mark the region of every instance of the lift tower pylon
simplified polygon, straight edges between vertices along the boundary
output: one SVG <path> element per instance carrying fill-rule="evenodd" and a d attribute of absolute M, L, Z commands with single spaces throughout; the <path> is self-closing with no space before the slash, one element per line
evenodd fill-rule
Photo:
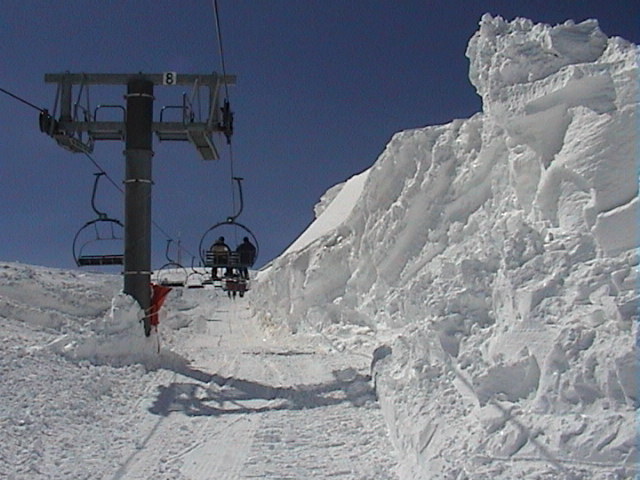
<path fill-rule="evenodd" d="M 212 74 L 178 74 L 174 72 L 159 74 L 66 74 L 45 74 L 45 82 L 59 84 L 53 113 L 42 111 L 40 115 L 40 129 L 55 139 L 60 146 L 75 153 L 91 153 L 96 140 L 119 140 L 125 142 L 125 219 L 124 292 L 134 297 L 145 312 L 149 312 L 151 305 L 151 211 L 153 136 L 154 131 L 160 141 L 189 141 L 194 145 L 204 160 L 214 160 L 220 158 L 212 138 L 212 133 L 224 133 L 228 142 L 233 132 L 233 116 L 226 101 L 221 105 L 219 92 L 222 86 L 235 84 L 235 76 Z M 119 105 L 97 105 L 94 110 L 89 103 L 88 89 L 90 85 L 127 85 L 126 108 Z M 181 104 L 165 106 L 161 109 L 159 121 L 155 122 L 153 118 L 154 86 L 192 85 L 192 95 L 183 94 Z M 121 120 L 99 120 L 98 115 L 106 109 L 121 111 Z M 171 121 L 164 119 L 165 111 L 178 111 L 178 119 L 173 115 Z M 144 326 L 145 334 L 150 336 L 151 326 L 147 314 Z M 73 103 L 73 86 L 78 86 L 77 101 Z M 201 89 L 208 89 L 208 95 L 202 100 Z M 207 111 L 205 119 L 198 116 L 201 110 Z M 86 104 L 81 103 L 83 92 Z M 201 102 L 206 104 L 203 110 Z"/>
<path fill-rule="evenodd" d="M 152 158 L 153 82 L 142 78 L 132 78 L 127 85 L 126 105 L 125 152 L 126 161 L 125 174 L 125 230 L 124 273 L 124 292 L 134 296 L 146 312 L 151 305 L 151 291 L 150 287 L 151 269 L 151 204 L 152 182 Z M 145 334 L 150 335 L 150 325 L 145 324 Z"/>

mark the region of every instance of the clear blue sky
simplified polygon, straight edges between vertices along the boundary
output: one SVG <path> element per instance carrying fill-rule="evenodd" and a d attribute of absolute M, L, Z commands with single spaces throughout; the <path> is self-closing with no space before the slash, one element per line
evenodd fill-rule
<path fill-rule="evenodd" d="M 604 32 L 639 43 L 640 4 L 634 0 L 586 1 L 570 0 L 441 1 L 413 0 L 218 0 L 227 73 L 238 75 L 237 85 L 229 90 L 236 121 L 233 148 L 235 174 L 244 176 L 245 211 L 238 220 L 250 227 L 261 242 L 260 266 L 280 253 L 313 221 L 313 206 L 326 189 L 371 166 L 394 132 L 469 117 L 481 109 L 480 100 L 468 80 L 468 62 L 463 53 L 485 11 L 510 19 L 520 16 L 551 24 L 597 17 Z M 221 72 L 211 0 L 67 0 L 63 2 L 25 0 L 3 2 L 0 24 L 2 55 L 0 86 L 43 108 L 53 108 L 56 87 L 44 82 L 44 74 L 61 72 L 114 73 L 176 71 L 180 73 Z M 0 172 L 0 261 L 16 261 L 55 267 L 72 267 L 71 243 L 76 231 L 94 216 L 89 202 L 95 168 L 84 155 L 68 153 L 38 130 L 37 112 L 5 95 L 0 95 L 2 166 Z M 224 157 L 218 162 L 203 162 L 189 143 L 155 142 L 153 203 L 154 221 L 195 255 L 202 235 L 209 227 L 232 214 L 229 151 L 221 138 L 217 140 Z M 123 176 L 122 142 L 98 142 L 93 157 L 119 182 Z M 100 208 L 122 219 L 122 196 L 112 185 L 102 183 L 98 201 Z M 122 92 L 91 87 L 91 104 L 120 102 Z M 162 104 L 180 103 L 181 86 L 163 90 L 155 104 L 156 116 Z M 154 268 L 163 264 L 166 236 L 154 228 Z"/>

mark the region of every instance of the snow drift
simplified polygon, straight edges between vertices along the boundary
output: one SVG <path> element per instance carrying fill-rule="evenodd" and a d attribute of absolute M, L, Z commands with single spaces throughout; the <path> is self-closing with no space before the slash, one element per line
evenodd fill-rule
<path fill-rule="evenodd" d="M 402 479 L 451 478 L 631 478 L 638 472 L 635 419 L 638 405 L 636 337 L 637 333 L 638 161 L 638 47 L 620 38 L 606 38 L 595 20 L 551 26 L 520 19 L 509 22 L 486 14 L 469 43 L 470 79 L 483 101 L 483 111 L 469 119 L 397 133 L 369 171 L 331 189 L 316 208 L 317 220 L 288 250 L 261 273 L 252 296 L 253 307 L 267 322 L 280 322 L 291 331 L 318 330 L 333 340 L 337 348 L 361 348 L 373 357 L 373 375 L 394 445 L 402 462 Z"/>

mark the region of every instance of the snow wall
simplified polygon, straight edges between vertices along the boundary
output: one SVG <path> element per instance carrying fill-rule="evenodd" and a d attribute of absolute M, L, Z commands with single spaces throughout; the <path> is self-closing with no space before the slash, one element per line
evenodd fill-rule
<path fill-rule="evenodd" d="M 393 443 L 400 459 L 402 479 L 455 478 L 633 478 L 637 472 L 636 416 L 638 405 L 636 337 L 638 314 L 638 48 L 625 40 L 604 36 L 595 20 L 551 26 L 520 19 L 509 22 L 486 14 L 469 43 L 470 79 L 483 101 L 483 111 L 468 119 L 396 133 L 371 169 L 329 190 L 316 207 L 317 219 L 289 249 L 260 273 L 252 295 L 253 308 L 271 325 L 295 331 L 315 330 L 334 340 L 337 348 L 361 348 L 373 357 L 372 373 Z"/>

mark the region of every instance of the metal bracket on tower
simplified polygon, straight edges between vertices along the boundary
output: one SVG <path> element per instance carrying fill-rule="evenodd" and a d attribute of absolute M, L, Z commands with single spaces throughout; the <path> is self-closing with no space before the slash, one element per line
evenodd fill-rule
<path fill-rule="evenodd" d="M 181 104 L 161 107 L 159 121 L 152 121 L 152 130 L 160 141 L 190 141 L 196 148 L 203 160 L 218 160 L 219 155 L 212 137 L 213 133 L 222 133 L 229 139 L 233 132 L 233 115 L 227 102 L 221 102 L 220 90 L 224 85 L 235 85 L 235 75 L 201 74 L 179 74 L 175 72 L 167 72 L 160 74 L 78 74 L 66 73 L 45 75 L 45 82 L 59 84 L 53 113 L 41 112 L 40 127 L 43 132 L 53 137 L 60 146 L 75 153 L 89 153 L 93 151 L 94 142 L 98 140 L 114 140 L 125 141 L 127 112 L 123 105 L 99 104 L 94 108 L 89 104 L 89 85 L 126 85 L 131 78 L 143 77 L 155 86 L 192 86 L 191 96 L 183 94 Z M 118 118 L 111 120 L 101 119 L 108 111 Z M 201 110 L 207 114 L 201 115 Z"/>

